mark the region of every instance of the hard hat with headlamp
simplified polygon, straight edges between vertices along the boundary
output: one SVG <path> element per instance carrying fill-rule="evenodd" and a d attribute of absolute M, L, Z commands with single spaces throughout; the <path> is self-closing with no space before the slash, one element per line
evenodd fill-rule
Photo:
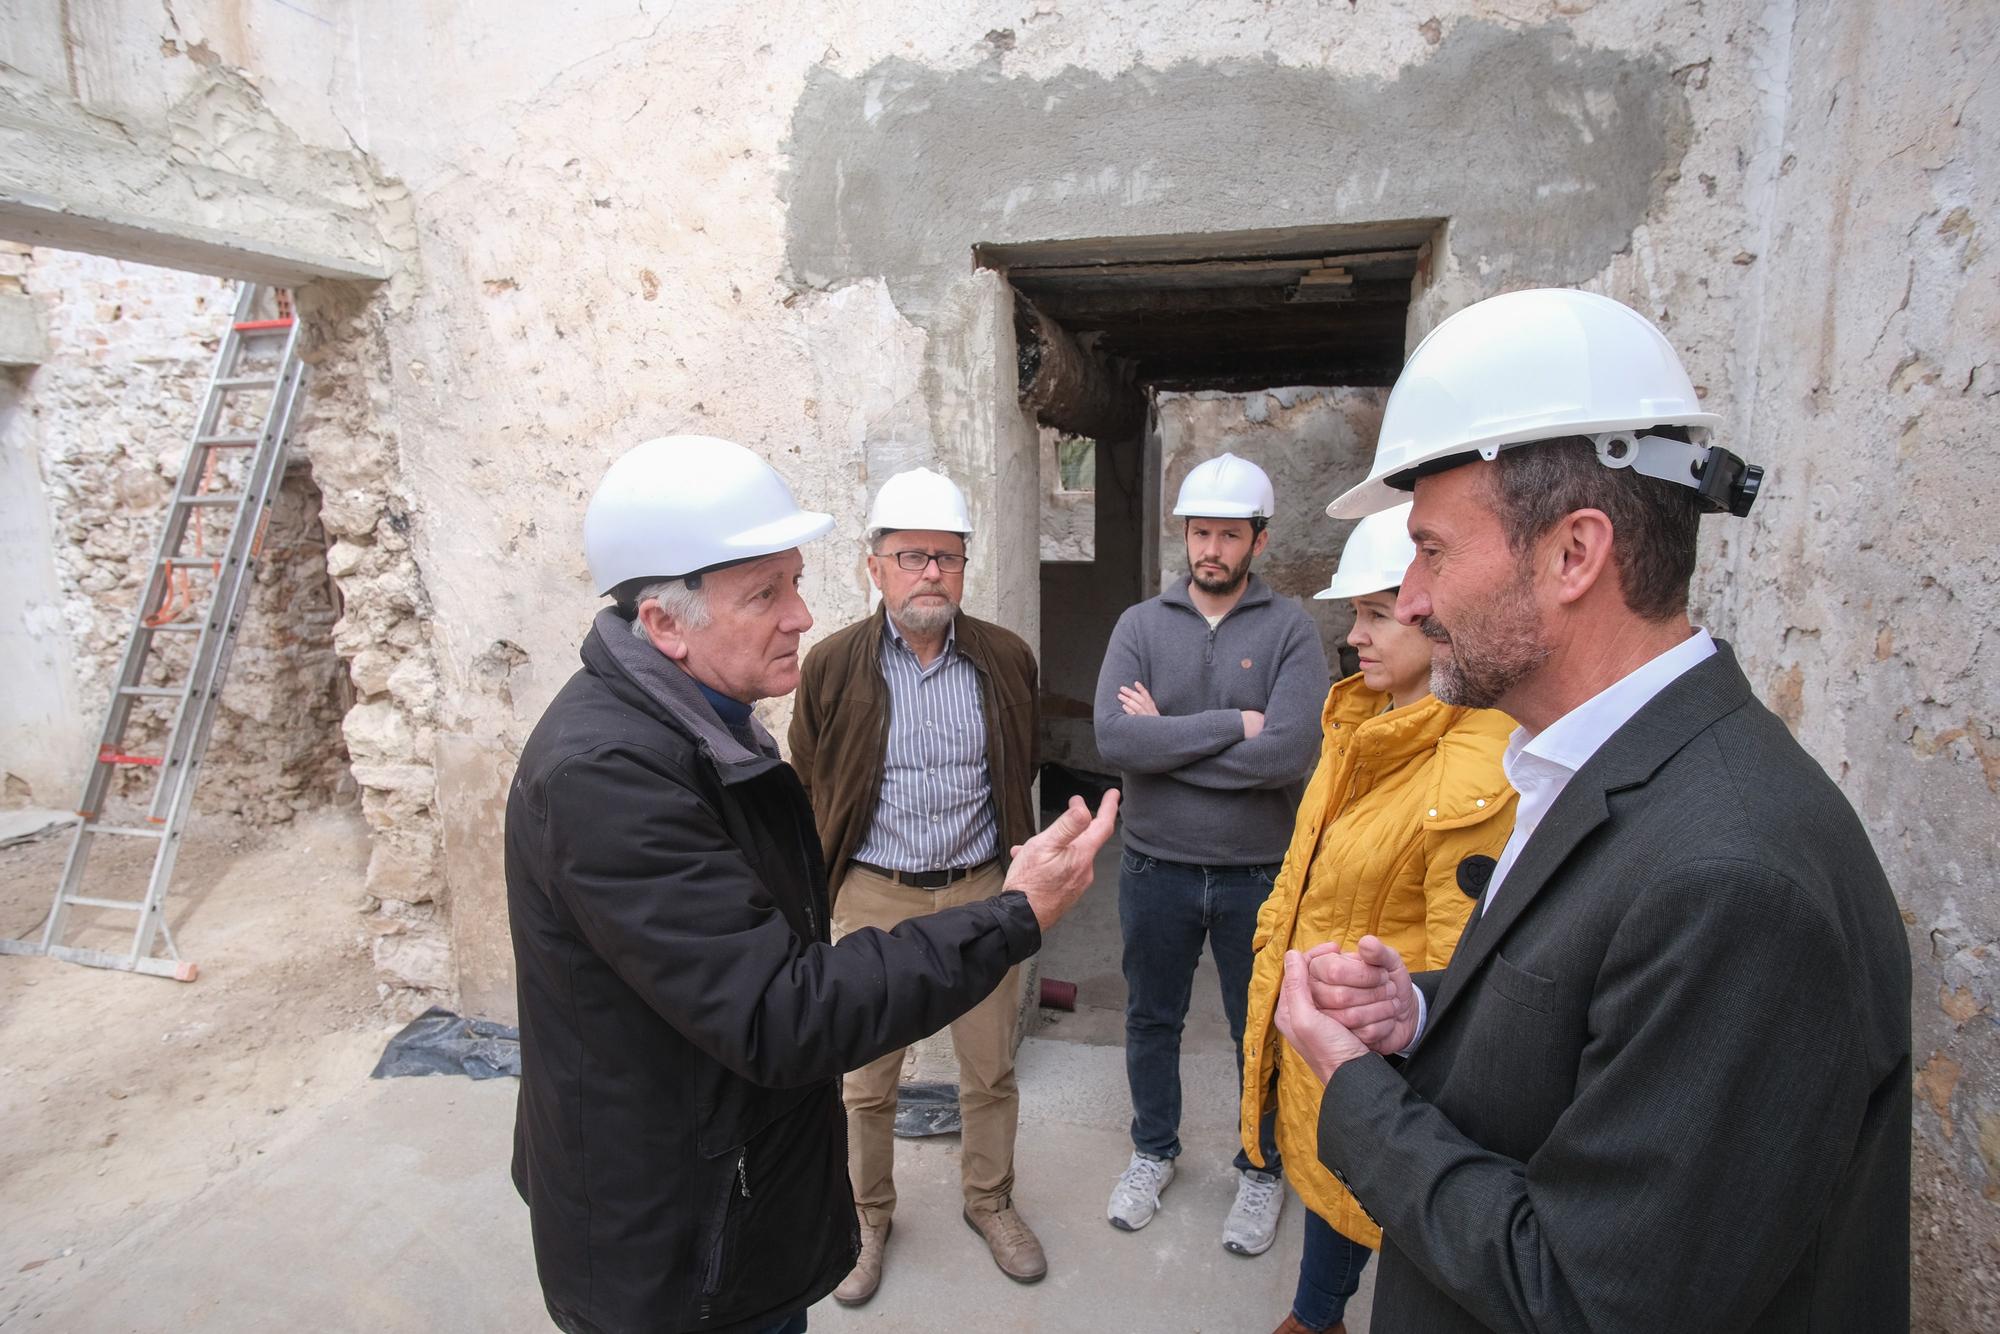
<path fill-rule="evenodd" d="M 1504 448 L 1560 437 L 1588 437 L 1605 467 L 1628 469 L 1695 490 L 1703 510 L 1746 515 L 1758 493 L 1763 471 L 1709 441 L 1720 416 L 1704 410 L 1674 348 L 1646 317 L 1610 297 L 1569 289 L 1533 289 L 1496 296 L 1467 307 L 1442 322 L 1420 343 L 1396 381 L 1385 410 L 1375 459 L 1367 479 L 1331 502 L 1326 513 L 1337 518 L 1359 518 L 1400 503 L 1420 478 L 1479 458 L 1491 461 Z M 1655 427 L 1680 427 L 1687 441 L 1648 432 Z"/>

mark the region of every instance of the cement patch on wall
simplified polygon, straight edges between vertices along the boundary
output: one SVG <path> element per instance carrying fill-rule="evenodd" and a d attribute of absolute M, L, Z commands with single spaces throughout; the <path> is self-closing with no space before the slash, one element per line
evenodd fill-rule
<path fill-rule="evenodd" d="M 936 315 L 936 275 L 961 270 L 973 242 L 1191 232 L 1428 216 L 1452 218 L 1454 251 L 1496 286 L 1587 280 L 1626 247 L 1691 136 L 1689 109 L 1662 56 L 1583 47 L 1560 26 L 1521 30 L 1470 21 L 1456 25 L 1428 59 L 1386 79 L 1264 62 L 1181 63 L 1108 75 L 1073 68 L 1043 79 L 1006 77 L 997 62 L 942 71 L 891 58 L 854 77 L 814 68 L 793 117 L 787 178 L 786 279 L 798 288 L 825 288 L 880 274 L 905 315 L 923 325 Z"/>

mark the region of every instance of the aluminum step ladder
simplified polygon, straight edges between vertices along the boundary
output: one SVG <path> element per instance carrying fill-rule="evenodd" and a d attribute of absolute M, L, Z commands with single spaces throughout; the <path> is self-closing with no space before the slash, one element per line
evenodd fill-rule
<path fill-rule="evenodd" d="M 287 291 L 243 282 L 230 326 L 224 335 L 159 539 L 150 577 L 132 626 L 81 803 L 59 886 L 38 940 L 0 939 L 0 954 L 41 954 L 90 966 L 194 981 L 199 969 L 179 957 L 163 910 L 197 778 L 273 505 L 283 480 L 289 433 L 304 374 L 297 352 L 299 327 Z M 144 839 L 157 843 L 143 899 L 97 897 L 80 893 L 91 846 L 100 835 Z M 128 911 L 137 915 L 129 952 L 123 954 L 62 944 L 72 907 Z M 154 781 L 144 822 L 112 823 L 107 812 L 118 773 L 133 766 L 153 771 Z M 136 713 L 150 701 L 171 702 L 171 722 L 160 754 L 132 754 L 126 741 Z M 192 636 L 194 645 L 180 680 L 164 682 L 160 652 L 172 639 Z M 215 531 L 223 518 L 233 518 L 225 537 Z M 165 944 L 165 957 L 154 957 L 155 940 Z"/>

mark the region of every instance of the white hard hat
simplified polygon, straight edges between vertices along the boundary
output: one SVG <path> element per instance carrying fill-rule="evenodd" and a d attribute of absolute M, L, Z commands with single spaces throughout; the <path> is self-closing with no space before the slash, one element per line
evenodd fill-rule
<path fill-rule="evenodd" d="M 1413 502 L 1405 502 L 1392 509 L 1378 512 L 1362 519 L 1349 534 L 1329 587 L 1313 596 L 1317 599 L 1350 599 L 1399 587 L 1417 552 L 1407 530 Z"/>
<path fill-rule="evenodd" d="M 832 515 L 800 510 L 786 481 L 760 457 L 740 445 L 716 437 L 684 435 L 656 438 L 632 447 L 609 466 L 594 493 L 584 516 L 584 547 L 593 582 L 603 594 L 632 579 L 681 577 L 797 547 L 830 531 Z"/>
<path fill-rule="evenodd" d="M 1268 475 L 1257 465 L 1232 453 L 1224 453 L 1193 467 L 1183 481 L 1172 513 L 1177 516 L 1217 518 L 1270 518 L 1274 511 L 1274 491 Z"/>
<path fill-rule="evenodd" d="M 1563 436 L 1592 436 L 1607 467 L 1627 467 L 1699 490 L 1706 508 L 1746 513 L 1762 473 L 1723 450 L 1708 448 L 1707 435 L 1721 417 L 1704 409 L 1672 345 L 1644 316 L 1609 297 L 1570 289 L 1533 289 L 1492 297 L 1469 306 L 1440 323 L 1417 347 L 1398 378 L 1384 412 L 1375 460 L 1367 480 L 1338 497 L 1326 511 L 1336 518 L 1358 518 L 1401 502 L 1427 466 L 1474 454 L 1491 461 L 1503 447 Z M 1637 433 L 1654 426 L 1687 427 L 1692 444 Z"/>
<path fill-rule="evenodd" d="M 870 509 L 867 526 L 871 531 L 880 529 L 945 531 L 969 535 L 972 531 L 965 496 L 959 487 L 947 477 L 928 468 L 920 467 L 895 474 L 882 485 Z"/>

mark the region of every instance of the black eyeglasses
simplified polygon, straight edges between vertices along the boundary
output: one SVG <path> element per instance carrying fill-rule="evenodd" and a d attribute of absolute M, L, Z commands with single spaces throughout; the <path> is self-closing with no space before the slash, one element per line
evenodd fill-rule
<path fill-rule="evenodd" d="M 915 550 L 903 550 L 892 553 L 882 553 L 893 558 L 898 566 L 905 571 L 920 572 L 934 560 L 942 574 L 955 574 L 963 571 L 967 564 L 967 557 L 961 554 Z"/>

